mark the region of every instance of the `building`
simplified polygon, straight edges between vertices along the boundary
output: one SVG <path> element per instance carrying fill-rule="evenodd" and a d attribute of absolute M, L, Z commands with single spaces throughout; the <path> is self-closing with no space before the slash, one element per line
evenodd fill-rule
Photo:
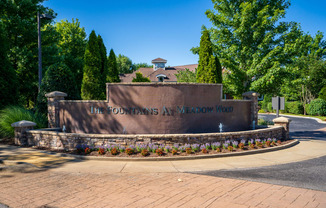
<path fill-rule="evenodd" d="M 153 60 L 152 61 L 153 67 L 151 68 L 140 68 L 132 73 L 130 74 L 120 74 L 120 78 L 121 82 L 132 82 L 133 78 L 137 77 L 136 76 L 136 73 L 141 72 L 144 77 L 148 77 L 151 81 L 152 82 L 177 82 L 177 79 L 176 74 L 180 71 L 184 71 L 188 68 L 190 71 L 195 72 L 195 71 L 198 66 L 198 64 L 183 65 L 180 66 L 166 67 L 167 60 L 161 58 L 157 58 Z"/>

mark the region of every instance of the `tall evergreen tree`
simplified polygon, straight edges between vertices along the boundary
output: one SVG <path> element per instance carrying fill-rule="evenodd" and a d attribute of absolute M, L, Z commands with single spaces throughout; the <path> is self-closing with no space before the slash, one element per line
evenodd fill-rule
<path fill-rule="evenodd" d="M 108 71 L 107 82 L 120 82 L 119 73 L 116 58 L 116 56 L 112 48 L 110 51 L 110 53 L 108 59 Z"/>
<path fill-rule="evenodd" d="M 17 104 L 18 94 L 18 92 L 17 83 L 18 85 L 16 73 L 14 69 L 11 65 L 8 59 L 8 51 L 9 53 L 8 43 L 1 21 L 0 23 L 0 46 L 1 44 L 0 51 L 0 75 L 1 73 L 0 80 L 0 109 L 5 106 L 8 105 L 13 104 Z"/>
<path fill-rule="evenodd" d="M 81 91 L 81 95 L 82 99 L 87 100 L 94 100 L 103 99 L 103 90 L 104 86 L 102 86 L 101 69 L 101 58 L 99 50 L 99 45 L 97 39 L 97 37 L 94 30 L 91 33 L 86 47 L 84 59 L 84 69 Z"/>
<path fill-rule="evenodd" d="M 217 57 L 213 55 L 213 47 L 208 30 L 204 30 L 201 38 L 199 50 L 199 64 L 197 70 L 196 79 L 198 83 L 221 83 L 222 81 L 222 71 L 220 63 Z"/>
<path fill-rule="evenodd" d="M 80 27 L 80 23 L 78 19 L 72 19 L 72 22 L 68 22 L 68 20 L 62 20 L 56 23 L 55 26 L 56 31 L 60 34 L 58 45 L 61 51 L 61 56 L 63 56 L 63 60 L 64 62 L 72 72 L 75 76 L 76 83 L 78 91 L 79 97 L 80 98 L 82 80 L 83 78 L 83 73 L 84 59 L 86 44 L 87 44 L 86 37 L 86 33 L 84 27 Z"/>
<path fill-rule="evenodd" d="M 102 37 L 99 34 L 97 42 L 98 41 L 100 56 L 101 67 L 100 70 L 102 84 L 101 84 L 103 87 L 103 93 L 104 97 L 101 99 L 105 99 L 106 83 L 106 78 L 108 74 L 108 64 L 106 48 L 103 41 Z"/>
<path fill-rule="evenodd" d="M 199 64 L 197 70 L 196 79 L 198 83 L 206 83 L 207 81 L 207 73 L 209 66 L 211 56 L 213 55 L 212 44 L 210 40 L 210 36 L 208 31 L 206 30 L 204 30 L 202 35 L 201 38 L 199 50 Z"/>

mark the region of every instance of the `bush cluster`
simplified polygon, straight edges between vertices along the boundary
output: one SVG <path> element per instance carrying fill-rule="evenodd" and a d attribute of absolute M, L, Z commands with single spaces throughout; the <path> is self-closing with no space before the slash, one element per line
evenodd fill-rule
<path fill-rule="evenodd" d="M 298 101 L 293 101 L 295 102 L 291 102 L 287 103 L 286 109 L 288 113 L 297 114 L 303 114 L 304 112 L 304 108 L 302 103 Z"/>
<path fill-rule="evenodd" d="M 309 111 L 308 109 L 310 115 L 325 116 L 326 114 L 326 101 L 322 99 L 318 99 L 320 98 L 313 100 L 308 106 Z"/>

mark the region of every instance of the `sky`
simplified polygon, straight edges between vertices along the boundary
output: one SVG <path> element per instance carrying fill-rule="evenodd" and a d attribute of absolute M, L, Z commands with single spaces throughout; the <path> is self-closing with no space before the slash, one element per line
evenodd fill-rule
<path fill-rule="evenodd" d="M 211 0 L 95 0 L 91 1 L 87 0 L 49 0 L 42 3 L 46 6 L 52 9 L 58 14 L 55 20 L 58 22 L 66 18 L 70 23 L 72 18 L 78 19 L 88 36 L 92 30 L 101 35 L 108 52 L 112 47 L 116 55 L 121 54 L 127 56 L 135 63 L 146 63 L 151 64 L 151 60 L 159 57 L 167 60 L 167 66 L 174 66 L 198 63 L 198 56 L 193 54 L 190 50 L 191 48 L 199 45 L 202 25 L 209 27 L 213 26 L 205 14 L 206 9 L 214 9 Z M 326 34 L 326 0 L 292 0 L 290 8 L 287 11 L 285 21 L 294 21 L 300 23 L 304 32 L 315 35 L 318 30 Z"/>

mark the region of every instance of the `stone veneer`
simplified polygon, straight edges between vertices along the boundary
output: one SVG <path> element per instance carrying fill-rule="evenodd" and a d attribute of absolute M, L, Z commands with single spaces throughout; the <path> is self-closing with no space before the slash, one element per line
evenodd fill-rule
<path fill-rule="evenodd" d="M 118 134 L 87 134 L 69 133 L 59 132 L 60 128 L 48 129 L 32 130 L 26 131 L 26 140 L 28 146 L 35 146 L 56 149 L 74 150 L 78 144 L 84 144 L 97 146 L 98 145 L 116 144 L 127 145 L 139 143 L 155 143 L 159 144 L 162 143 L 166 144 L 183 143 L 201 143 L 221 141 L 228 139 L 270 138 L 282 138 L 285 130 L 283 126 L 275 126 L 271 127 L 254 130 L 234 132 L 216 133 L 194 134 L 146 134 L 142 135 L 140 134 L 136 135 Z"/>

